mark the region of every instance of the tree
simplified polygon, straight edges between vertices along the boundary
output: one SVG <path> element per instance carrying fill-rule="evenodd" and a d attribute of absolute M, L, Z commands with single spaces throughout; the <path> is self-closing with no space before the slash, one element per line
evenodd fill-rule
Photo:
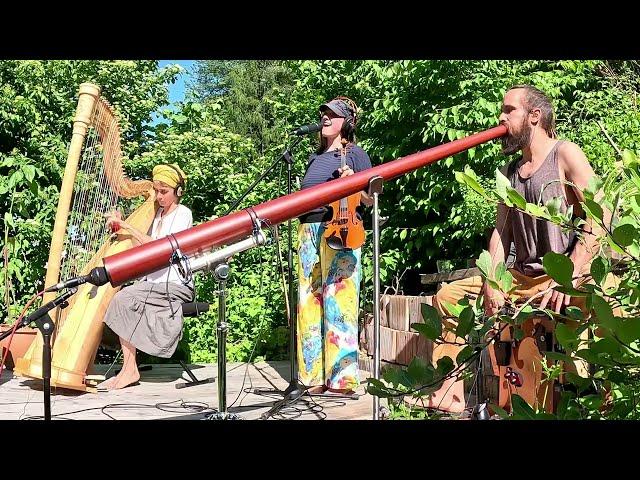
<path fill-rule="evenodd" d="M 274 96 L 288 92 L 292 87 L 292 80 L 288 70 L 282 61 L 259 60 L 249 61 L 199 61 L 197 65 L 196 81 L 193 90 L 195 97 L 200 100 L 221 100 L 221 111 L 222 123 L 232 132 L 249 137 L 254 140 L 256 148 L 260 155 L 265 155 L 272 145 L 281 143 L 285 124 L 282 118 L 277 114 L 274 102 Z"/>

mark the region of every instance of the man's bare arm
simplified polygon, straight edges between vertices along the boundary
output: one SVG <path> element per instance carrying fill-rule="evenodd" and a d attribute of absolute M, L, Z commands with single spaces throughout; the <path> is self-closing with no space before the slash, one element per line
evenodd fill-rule
<path fill-rule="evenodd" d="M 565 180 L 573 184 L 571 188 L 578 202 L 584 202 L 583 190 L 587 187 L 590 180 L 595 174 L 582 150 L 576 145 L 570 142 L 565 142 L 558 150 L 559 167 Z M 573 278 L 579 277 L 588 272 L 588 265 L 597 252 L 598 246 L 598 233 L 603 231 L 591 218 L 587 218 L 585 223 L 582 227 L 585 232 L 579 239 L 569 256 L 574 265 Z M 570 304 L 571 297 L 560 292 L 554 290 L 547 293 L 540 302 L 540 308 L 544 309 L 548 304 L 555 312 L 560 313 L 562 307 Z M 610 222 L 611 214 L 607 209 L 603 209 L 603 213 L 605 225 Z M 603 192 L 598 192 L 595 198 L 596 202 L 603 197 Z M 577 279 L 573 281 L 574 286 L 578 283 Z"/>
<path fill-rule="evenodd" d="M 574 185 L 573 191 L 578 201 L 584 202 L 584 197 L 583 190 L 586 189 L 590 180 L 595 174 L 585 155 L 578 146 L 570 142 L 566 142 L 559 151 L 559 158 L 560 166 L 564 171 L 565 178 Z M 597 234 L 603 230 L 591 218 L 587 218 L 586 223 L 583 227 L 586 233 L 582 235 L 570 255 L 574 268 L 573 276 L 575 277 L 581 274 L 583 269 L 590 262 L 597 252 L 598 247 Z M 605 226 L 610 223 L 611 213 L 607 209 L 603 209 Z M 596 196 L 596 201 L 600 200 L 603 196 L 603 192 L 598 192 Z"/>

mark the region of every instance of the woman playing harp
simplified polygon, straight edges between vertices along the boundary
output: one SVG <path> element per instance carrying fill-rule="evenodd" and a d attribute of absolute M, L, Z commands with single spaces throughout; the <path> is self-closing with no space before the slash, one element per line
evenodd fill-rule
<path fill-rule="evenodd" d="M 101 383 L 98 388 L 102 390 L 120 389 L 137 383 L 140 377 L 136 361 L 136 349 L 155 356 L 169 358 L 173 354 L 182 335 L 182 327 L 183 321 L 181 304 L 193 300 L 194 287 L 192 279 L 183 280 L 172 265 L 148 275 L 140 281 L 118 292 L 111 302 L 104 318 L 104 323 L 119 336 L 123 354 L 123 365 L 119 374 Z M 192 214 L 190 209 L 180 203 L 187 177 L 177 165 L 157 165 L 153 170 L 153 186 L 159 207 L 150 230 L 145 233 L 125 222 L 117 210 L 107 218 L 107 225 L 112 228 L 124 229 L 130 233 L 138 244 L 143 244 L 192 227 Z"/>

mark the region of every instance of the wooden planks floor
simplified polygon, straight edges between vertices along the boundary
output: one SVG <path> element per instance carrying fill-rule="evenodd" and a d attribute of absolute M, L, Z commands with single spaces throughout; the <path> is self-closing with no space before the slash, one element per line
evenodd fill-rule
<path fill-rule="evenodd" d="M 151 420 L 170 419 L 199 420 L 218 408 L 218 391 L 217 366 L 213 364 L 198 364 L 190 366 L 197 379 L 215 378 L 214 382 L 176 390 L 176 385 L 187 382 L 188 377 L 180 365 L 152 365 L 152 370 L 142 371 L 139 385 L 116 391 L 88 393 L 59 389 L 52 390 L 51 401 L 52 415 L 56 418 L 90 420 Z M 227 363 L 227 411 L 245 420 L 260 419 L 263 414 L 269 413 L 269 419 L 298 419 L 303 420 L 332 419 L 349 420 L 372 419 L 373 397 L 364 393 L 364 385 L 359 387 L 357 400 L 315 396 L 311 398 L 307 396 L 280 409 L 281 395 L 255 393 L 255 389 L 287 388 L 290 368 L 287 361 L 251 363 Z M 11 370 L 3 372 L 0 381 L 0 420 L 17 420 L 42 416 L 44 411 L 42 381 L 14 376 Z M 96 373 L 105 373 L 108 365 L 95 365 Z M 360 371 L 362 381 L 370 375 L 366 372 Z"/>

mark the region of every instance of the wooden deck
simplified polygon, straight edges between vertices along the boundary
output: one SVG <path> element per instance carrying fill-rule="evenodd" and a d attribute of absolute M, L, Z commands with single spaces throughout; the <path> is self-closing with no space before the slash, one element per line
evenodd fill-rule
<path fill-rule="evenodd" d="M 65 419 L 102 420 L 134 420 L 184 419 L 199 420 L 218 408 L 218 381 L 177 390 L 175 385 L 187 382 L 188 377 L 180 365 L 153 365 L 151 370 L 141 372 L 140 384 L 122 390 L 94 393 L 79 392 L 71 390 L 53 389 L 51 397 L 52 416 Z M 253 393 L 255 389 L 287 388 L 290 368 L 287 361 L 251 363 L 227 363 L 227 411 L 247 420 L 259 419 L 281 399 L 281 395 Z M 286 408 L 279 409 L 270 419 L 333 420 L 372 419 L 373 397 L 364 393 L 364 386 L 359 386 L 357 400 L 306 396 Z M 11 370 L 3 372 L 0 381 L 0 420 L 15 420 L 42 416 L 44 412 L 42 381 L 14 376 Z M 198 364 L 190 366 L 198 380 L 217 376 L 217 366 L 213 364 Z M 95 365 L 96 373 L 105 373 L 108 365 Z M 370 375 L 366 372 L 360 371 L 362 381 Z"/>

